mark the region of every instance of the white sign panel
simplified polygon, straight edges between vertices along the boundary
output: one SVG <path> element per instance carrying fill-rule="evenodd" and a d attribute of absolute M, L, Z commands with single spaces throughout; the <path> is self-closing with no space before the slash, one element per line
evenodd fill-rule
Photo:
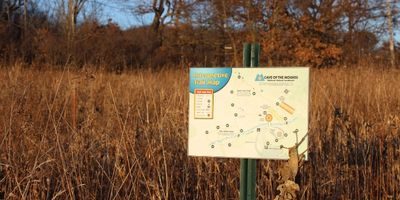
<path fill-rule="evenodd" d="M 228 157 L 241 158 L 276 159 L 288 159 L 288 148 L 293 146 L 305 136 L 308 130 L 309 82 L 309 68 L 298 67 L 294 68 L 190 68 L 190 86 L 188 154 L 194 156 Z M 299 146 L 298 151 L 302 152 L 307 150 L 307 139 Z"/>

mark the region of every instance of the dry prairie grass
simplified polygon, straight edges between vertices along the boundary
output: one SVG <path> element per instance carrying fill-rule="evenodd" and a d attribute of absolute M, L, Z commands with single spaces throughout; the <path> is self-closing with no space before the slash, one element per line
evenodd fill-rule
<path fill-rule="evenodd" d="M 239 199 L 239 159 L 195 158 L 187 156 L 187 139 L 188 75 L 187 70 L 137 71 L 118 75 L 99 72 L 92 77 L 79 72 L 37 71 L 16 67 L 0 70 L 0 194 L 7 199 L 210 199 Z M 309 143 L 309 160 L 300 168 L 296 179 L 301 188 L 299 199 L 400 199 L 399 161 L 400 157 L 400 70 L 380 70 L 371 68 L 353 69 L 335 69 L 312 69 L 312 77 Z M 257 188 L 258 199 L 273 199 L 277 193 L 275 189 L 277 185 L 275 170 L 279 161 L 258 161 Z M 71 96 L 74 84 L 76 88 L 76 125 L 73 124 Z"/>

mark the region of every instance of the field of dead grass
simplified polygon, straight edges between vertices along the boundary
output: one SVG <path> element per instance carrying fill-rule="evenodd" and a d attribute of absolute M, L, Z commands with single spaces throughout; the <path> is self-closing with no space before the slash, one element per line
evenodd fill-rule
<path fill-rule="evenodd" d="M 0 199 L 203 199 L 239 199 L 239 159 L 197 158 L 187 156 L 188 69 L 172 69 L 157 71 L 146 70 L 129 72 L 120 75 L 102 72 L 77 72 L 46 70 L 39 71 L 16 67 L 0 71 Z M 302 188 L 298 196 L 302 199 L 400 199 L 400 70 L 385 70 L 366 67 L 355 69 L 312 69 L 309 136 L 309 159 L 300 169 L 296 180 Z M 257 162 L 257 199 L 272 199 L 277 193 L 276 170 L 281 161 L 264 161 Z"/>

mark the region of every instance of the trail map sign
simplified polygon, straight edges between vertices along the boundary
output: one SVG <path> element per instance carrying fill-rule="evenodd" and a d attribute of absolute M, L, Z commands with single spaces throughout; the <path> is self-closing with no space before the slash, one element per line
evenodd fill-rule
<path fill-rule="evenodd" d="M 239 158 L 278 159 L 288 159 L 288 149 L 281 147 L 291 147 L 307 133 L 308 127 L 309 85 L 309 68 L 298 67 L 294 68 L 190 68 L 190 75 L 189 132 L 189 139 L 188 154 L 194 156 L 228 157 Z M 303 153 L 307 148 L 307 139 L 299 146 L 298 151 Z"/>

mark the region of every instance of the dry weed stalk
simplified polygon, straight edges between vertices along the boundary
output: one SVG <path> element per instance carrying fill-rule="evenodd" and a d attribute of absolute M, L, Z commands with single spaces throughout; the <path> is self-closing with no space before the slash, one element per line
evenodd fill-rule
<path fill-rule="evenodd" d="M 66 73 L 53 70 L 36 71 L 20 68 L 0 69 L 0 164 L 3 177 L 0 177 L 0 192 L 4 192 L 4 199 L 35 199 L 69 199 L 73 198 L 86 199 L 238 199 L 239 171 L 239 161 L 235 159 L 199 158 L 187 156 L 187 137 L 188 71 L 171 69 L 156 71 L 148 70 L 134 71 L 118 75 L 104 72 L 96 72 L 94 77 L 70 71 L 71 77 L 82 77 L 76 95 L 76 130 L 71 129 L 71 84 Z M 299 189 L 297 199 L 395 199 L 400 197 L 399 176 L 400 121 L 398 117 L 400 106 L 399 70 L 353 69 L 312 69 L 311 101 L 308 161 L 302 164 L 300 155 L 297 162 L 287 165 L 287 176 L 279 182 L 273 176 L 277 163 L 260 160 L 259 170 L 264 169 L 267 173 L 258 173 L 257 194 L 259 199 L 275 199 L 277 185 L 296 179 Z M 334 108 L 340 108 L 337 115 Z"/>
<path fill-rule="evenodd" d="M 72 129 L 75 133 L 77 130 L 77 94 L 76 96 L 77 85 L 75 80 L 72 80 L 71 93 L 71 113 Z"/>
<path fill-rule="evenodd" d="M 299 185 L 295 183 L 296 182 L 290 180 L 286 180 L 283 184 L 280 184 L 277 188 L 277 190 L 281 193 L 277 195 L 274 200 L 293 200 L 297 199 L 297 195 L 296 193 L 300 191 L 300 189 Z"/>
<path fill-rule="evenodd" d="M 298 172 L 299 168 L 304 160 L 304 152 L 300 154 L 298 152 L 298 148 L 305 140 L 307 136 L 308 138 L 308 134 L 306 134 L 300 141 L 300 142 L 297 141 L 295 145 L 289 148 L 287 148 L 289 152 L 289 157 L 288 161 L 283 163 L 278 169 L 279 175 L 280 176 L 278 182 L 282 184 L 278 185 L 277 189 L 280 193 L 275 199 L 277 200 L 296 199 L 296 192 L 300 191 L 300 187 L 299 186 L 295 181 L 296 176 Z M 283 147 L 281 148 L 285 148 L 287 147 Z M 296 134 L 297 136 L 297 131 Z"/>

